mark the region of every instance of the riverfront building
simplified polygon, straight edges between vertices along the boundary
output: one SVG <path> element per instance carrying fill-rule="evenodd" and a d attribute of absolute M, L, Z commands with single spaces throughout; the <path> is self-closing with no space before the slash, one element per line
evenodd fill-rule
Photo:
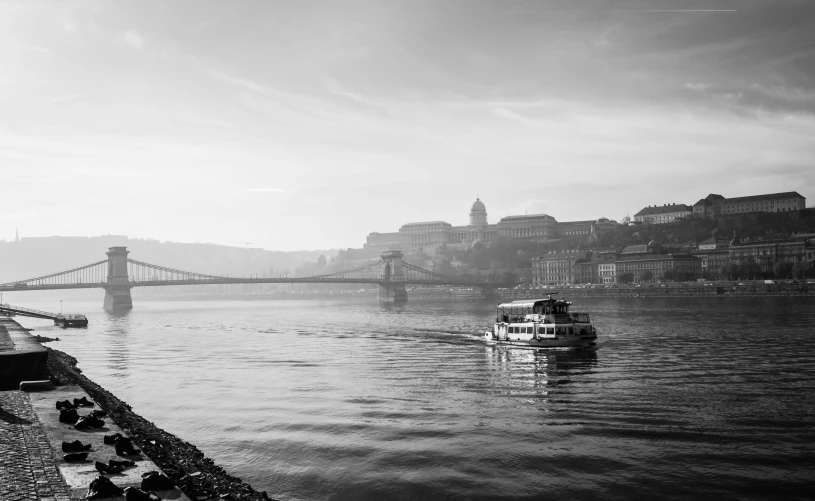
<path fill-rule="evenodd" d="M 711 194 L 690 206 L 683 204 L 668 204 L 649 206 L 644 208 L 634 215 L 633 221 L 641 223 L 658 224 L 674 222 L 678 219 L 693 215 L 704 217 L 710 217 L 755 212 L 782 212 L 802 210 L 806 209 L 805 198 L 796 192 L 785 192 L 781 193 L 768 194 L 731 198 L 727 198 L 718 194 Z"/>
<path fill-rule="evenodd" d="M 693 213 L 693 209 L 685 204 L 665 204 L 662 206 L 651 206 L 644 208 L 634 215 L 634 221 L 653 224 L 674 223 L 677 219 L 689 216 Z"/>
<path fill-rule="evenodd" d="M 778 193 L 732 198 L 728 199 L 719 194 L 710 194 L 693 205 L 693 213 L 699 216 L 708 217 L 755 212 L 785 212 L 805 209 L 805 198 L 796 192 Z"/>
<path fill-rule="evenodd" d="M 487 211 L 484 203 L 478 197 L 471 207 L 469 215 L 469 224 L 465 226 L 455 226 L 443 221 L 418 222 L 405 224 L 396 232 L 381 233 L 373 232 L 368 235 L 364 245 L 364 249 L 385 250 L 395 247 L 407 249 L 414 248 L 430 248 L 442 245 L 454 245 L 469 246 L 477 242 L 489 242 L 500 237 L 541 242 L 567 236 L 587 236 L 601 229 L 616 225 L 615 221 L 604 218 L 582 221 L 559 222 L 552 216 L 545 214 L 535 214 L 513 215 L 502 218 L 495 224 L 489 224 Z"/>

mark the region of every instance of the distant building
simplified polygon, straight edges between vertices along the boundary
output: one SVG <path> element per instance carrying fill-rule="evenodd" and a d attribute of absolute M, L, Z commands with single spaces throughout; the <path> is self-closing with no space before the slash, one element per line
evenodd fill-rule
<path fill-rule="evenodd" d="M 693 205 L 693 213 L 699 216 L 708 217 L 755 212 L 783 212 L 805 210 L 805 198 L 796 192 L 784 192 L 782 193 L 768 194 L 731 198 L 727 198 L 717 194 L 710 194 Z"/>
<path fill-rule="evenodd" d="M 614 259 L 604 259 L 597 262 L 597 275 L 599 283 L 606 284 L 616 283 L 617 279 L 616 265 Z"/>
<path fill-rule="evenodd" d="M 693 214 L 693 208 L 683 204 L 665 204 L 661 206 L 651 206 L 644 208 L 634 215 L 634 221 L 638 221 L 644 223 L 656 224 L 671 223 L 680 218 L 683 218 Z"/>
<path fill-rule="evenodd" d="M 559 224 L 554 217 L 546 214 L 529 214 L 508 216 L 499 220 L 497 224 L 489 224 L 485 204 L 478 199 L 472 204 L 469 216 L 469 224 L 465 226 L 455 226 L 443 221 L 418 222 L 405 224 L 396 232 L 381 233 L 373 232 L 368 235 L 364 245 L 364 249 L 385 250 L 395 247 L 407 248 L 436 247 L 440 245 L 471 245 L 477 242 L 489 242 L 499 237 L 522 240 L 545 241 L 565 236 L 587 236 L 601 229 L 608 228 L 617 225 L 615 221 L 603 217 L 597 220 L 564 222 Z"/>
<path fill-rule="evenodd" d="M 763 273 L 772 272 L 775 264 L 781 262 L 793 264 L 804 263 L 811 267 L 815 266 L 815 246 L 811 240 L 805 239 L 791 240 L 761 241 L 740 243 L 734 240 L 729 247 L 728 260 L 730 264 L 742 265 L 752 261 L 759 265 Z"/>
<path fill-rule="evenodd" d="M 702 277 L 701 260 L 695 256 L 683 254 L 678 255 L 672 254 L 643 254 L 632 256 L 622 257 L 615 261 L 617 276 L 632 273 L 634 282 L 639 282 L 642 274 L 646 271 L 651 271 L 654 280 L 663 280 L 667 270 L 672 269 L 682 280 L 694 280 Z"/>
<path fill-rule="evenodd" d="M 533 286 L 563 285 L 576 283 L 576 264 L 585 263 L 590 261 L 590 253 L 582 251 L 566 251 L 564 252 L 552 252 L 532 259 L 533 275 Z M 586 271 L 581 267 L 577 275 L 581 278 L 585 276 Z"/>

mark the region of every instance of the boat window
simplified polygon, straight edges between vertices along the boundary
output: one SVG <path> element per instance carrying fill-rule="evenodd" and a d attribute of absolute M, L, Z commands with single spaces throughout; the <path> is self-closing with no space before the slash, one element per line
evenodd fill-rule
<path fill-rule="evenodd" d="M 558 335 L 562 335 L 565 334 L 565 328 L 563 327 L 557 327 L 556 330 Z"/>
<path fill-rule="evenodd" d="M 546 334 L 553 335 L 554 333 L 554 329 L 553 327 L 549 327 L 547 328 L 546 329 Z"/>
<path fill-rule="evenodd" d="M 573 335 L 574 331 L 572 327 L 568 327 L 568 333 L 569 335 Z"/>
<path fill-rule="evenodd" d="M 521 333 L 523 334 L 527 334 L 528 332 L 527 333 L 528 328 L 526 327 L 522 327 L 521 329 Z"/>
<path fill-rule="evenodd" d="M 543 335 L 546 333 L 546 328 L 542 327 L 538 327 L 538 334 Z"/>

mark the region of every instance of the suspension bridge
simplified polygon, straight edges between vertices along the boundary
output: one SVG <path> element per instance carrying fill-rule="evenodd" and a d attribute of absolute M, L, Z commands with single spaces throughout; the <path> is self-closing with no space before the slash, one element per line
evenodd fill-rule
<path fill-rule="evenodd" d="M 388 251 L 382 254 L 379 260 L 355 268 L 327 274 L 303 277 L 249 278 L 205 274 L 178 270 L 129 258 L 129 252 L 126 247 L 110 247 L 107 253 L 107 259 L 71 269 L 33 278 L 0 284 L 0 292 L 66 289 L 101 288 L 105 290 L 104 308 L 110 311 L 132 309 L 131 288 L 138 287 L 193 285 L 239 284 L 379 284 L 379 301 L 389 303 L 403 303 L 407 301 L 406 285 L 441 285 L 479 288 L 484 290 L 513 285 L 496 282 L 481 282 L 465 281 L 441 274 L 404 262 L 401 251 Z"/>

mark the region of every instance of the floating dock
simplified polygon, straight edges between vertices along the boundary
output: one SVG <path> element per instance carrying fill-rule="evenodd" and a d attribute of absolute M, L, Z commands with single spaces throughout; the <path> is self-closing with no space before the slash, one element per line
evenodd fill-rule
<path fill-rule="evenodd" d="M 65 327 L 85 327 L 89 324 L 86 316 L 79 314 L 71 314 L 53 313 L 17 306 L 6 304 L 0 304 L 0 315 L 11 316 L 23 316 L 53 320 L 55 325 L 59 325 Z"/>

